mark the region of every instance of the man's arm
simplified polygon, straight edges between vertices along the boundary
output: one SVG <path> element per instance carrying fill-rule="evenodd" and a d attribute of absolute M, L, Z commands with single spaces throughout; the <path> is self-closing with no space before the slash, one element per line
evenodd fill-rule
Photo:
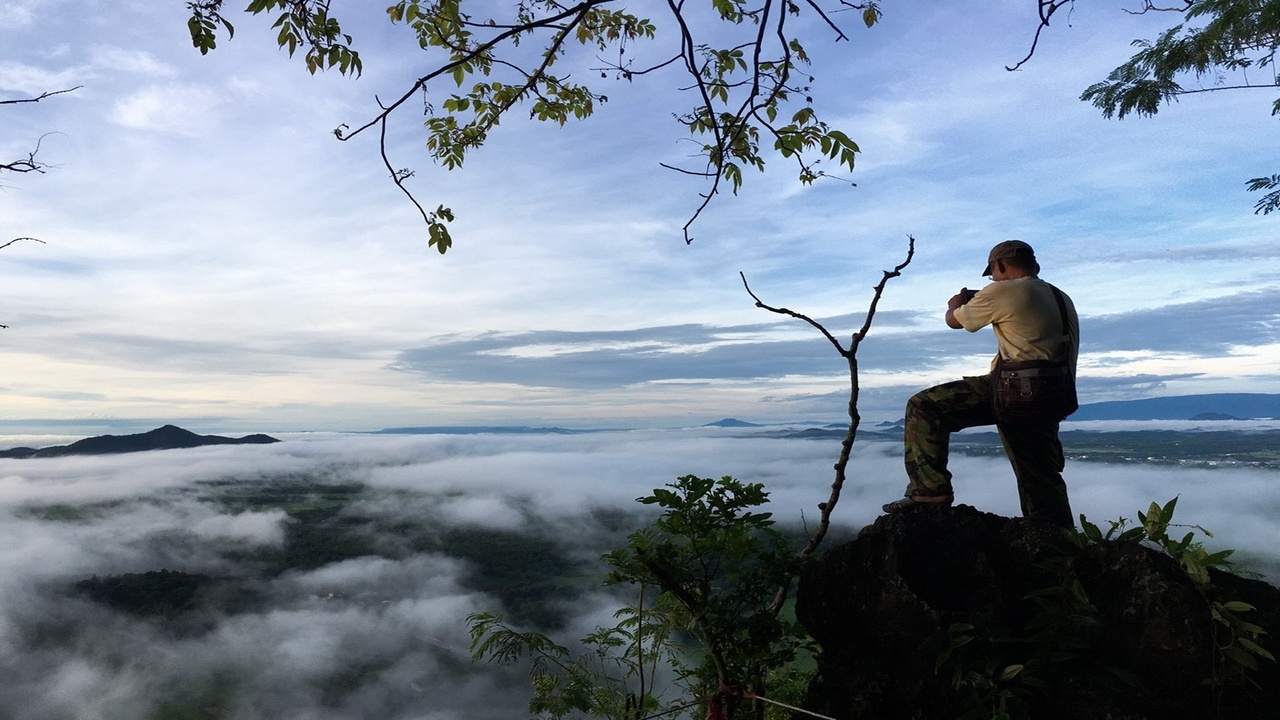
<path fill-rule="evenodd" d="M 976 291 L 971 291 L 963 288 L 960 292 L 950 298 L 947 303 L 948 307 L 945 316 L 945 321 L 948 327 L 955 329 L 964 329 L 964 327 L 955 317 L 954 313 L 956 309 L 964 305 L 972 298 Z"/>

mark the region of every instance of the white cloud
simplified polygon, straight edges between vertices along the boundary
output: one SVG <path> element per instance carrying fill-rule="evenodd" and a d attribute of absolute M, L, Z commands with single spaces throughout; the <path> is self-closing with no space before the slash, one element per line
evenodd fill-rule
<path fill-rule="evenodd" d="M 56 714 L 108 718 L 148 716 L 163 702 L 174 708 L 215 705 L 243 716 L 372 719 L 507 717 L 528 700 L 524 669 L 485 665 L 469 669 L 466 615 L 481 610 L 510 611 L 497 599 L 472 588 L 476 565 L 461 558 L 410 549 L 405 539 L 467 525 L 530 533 L 530 542 L 561 544 L 574 556 L 589 561 L 618 543 L 628 524 L 607 531 L 599 523 L 600 511 L 639 512 L 634 499 L 687 473 L 765 483 L 776 519 L 789 525 L 806 516 L 811 527 L 829 492 L 838 441 L 785 440 L 707 429 L 570 435 L 301 435 L 273 445 L 206 448 L 72 459 L 6 461 L 0 540 L 0 626 L 7 640 L 0 648 L 0 692 L 24 720 Z M 360 531 L 394 553 L 362 556 L 274 575 L 255 575 L 236 591 L 245 604 L 233 613 L 197 615 L 185 632 L 175 632 L 161 621 L 137 619 L 68 594 L 76 580 L 169 568 L 229 579 L 243 575 L 244 542 L 272 544 L 286 521 L 276 509 L 229 512 L 217 498 L 228 487 L 270 488 L 302 479 L 317 483 L 366 484 L 368 495 L 332 519 L 377 518 Z M 1179 495 L 1175 521 L 1213 530 L 1210 548 L 1238 548 L 1244 561 L 1263 559 L 1265 572 L 1280 572 L 1274 550 L 1280 540 L 1280 488 L 1272 471 L 1130 466 L 1069 462 L 1066 476 L 1075 510 L 1101 525 Z M 831 546 L 880 515 L 879 505 L 902 494 L 905 480 L 898 443 L 858 441 L 829 542 Z M 952 460 L 958 502 L 1005 515 L 1018 513 L 1012 473 L 1004 459 L 957 456 Z M 600 624 L 610 624 L 619 599 L 600 588 L 590 588 L 565 608 L 571 612 L 557 638 L 570 643 Z"/>
<path fill-rule="evenodd" d="M 93 48 L 90 52 L 90 64 L 96 67 L 100 73 L 117 72 L 140 75 L 153 78 L 168 79 L 174 78 L 178 74 L 176 69 L 169 64 L 162 61 L 150 52 L 103 45 Z"/>
<path fill-rule="evenodd" d="M 0 29 L 7 30 L 21 30 L 30 26 L 35 16 L 45 5 L 49 4 L 49 0 L 8 0 L 0 9 Z"/>
<path fill-rule="evenodd" d="M 230 515 L 220 514 L 202 518 L 194 522 L 191 526 L 192 532 L 203 538 L 216 540 L 223 539 L 237 540 L 255 544 L 279 545 L 283 539 L 283 531 L 281 524 L 287 515 L 281 509 L 267 512 L 243 512 Z"/>
<path fill-rule="evenodd" d="M 0 90 L 13 95 L 19 95 L 23 97 L 8 97 L 4 99 L 28 99 L 37 97 L 43 93 L 64 90 L 81 84 L 82 78 L 76 69 L 55 70 L 17 62 L 0 62 Z M 51 103 L 55 100 L 47 100 L 46 103 Z"/>
<path fill-rule="evenodd" d="M 216 114 L 225 100 L 208 87 L 189 85 L 170 84 L 162 86 L 153 86 L 132 94 L 117 102 L 111 114 L 112 121 L 130 129 L 155 130 L 193 138 L 204 136 L 217 122 Z"/>

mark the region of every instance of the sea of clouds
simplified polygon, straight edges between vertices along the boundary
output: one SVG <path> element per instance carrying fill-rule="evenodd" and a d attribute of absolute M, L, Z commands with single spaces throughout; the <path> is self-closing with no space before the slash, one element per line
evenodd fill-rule
<path fill-rule="evenodd" d="M 813 522 L 830 489 L 839 441 L 767 438 L 747 431 L 708 429 L 552 435 L 283 435 L 279 444 L 213 447 L 109 456 L 0 461 L 0 716 L 17 720 L 160 718 L 167 708 L 206 704 L 224 717 L 239 719 L 473 719 L 521 717 L 528 693 L 523 669 L 470 664 L 466 617 L 477 611 L 511 612 L 499 599 L 467 582 L 468 562 L 436 552 L 403 552 L 395 557 L 360 557 L 274 576 L 254 589 L 260 602 L 251 610 L 202 619 L 195 630 L 122 614 L 69 592 L 82 579 L 166 569 L 217 575 L 234 573 L 236 552 L 281 544 L 287 516 L 282 509 L 236 509 L 210 500 L 202 488 L 224 481 L 269 482 L 281 478 L 363 484 L 385 499 L 363 503 L 360 511 L 414 527 L 523 530 L 595 558 L 618 542 L 621 532 L 597 527 L 598 510 L 639 511 L 634 499 L 687 473 L 765 483 L 780 522 Z M 1280 579 L 1280 472 L 1257 469 L 1220 469 L 1071 462 L 1066 470 L 1074 509 L 1100 524 L 1179 496 L 1176 521 L 1212 530 L 1211 548 L 1234 547 L 1273 583 Z M 878 517 L 880 504 L 900 496 L 904 482 L 898 443 L 859 441 L 835 518 L 840 526 L 827 543 L 839 542 Z M 958 501 L 1006 516 L 1019 512 L 1012 474 L 1003 459 L 958 456 L 953 459 Z M 556 638 L 567 643 L 609 620 L 619 598 L 603 588 L 584 592 L 566 610 L 569 619 Z M 14 437 L 0 439 L 0 446 L 56 444 Z M 63 515 L 31 509 L 62 508 Z"/>

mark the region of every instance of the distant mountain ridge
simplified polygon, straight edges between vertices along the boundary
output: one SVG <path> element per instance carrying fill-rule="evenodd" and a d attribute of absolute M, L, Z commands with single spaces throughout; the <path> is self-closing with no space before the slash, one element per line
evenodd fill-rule
<path fill-rule="evenodd" d="M 1068 419 L 1072 421 L 1099 420 L 1215 420 L 1280 418 L 1280 394 L 1248 393 L 1220 393 L 1101 402 L 1083 405 Z"/>
<path fill-rule="evenodd" d="M 705 424 L 701 427 L 747 428 L 762 427 L 762 425 L 755 423 L 739 420 L 735 418 L 725 418 L 718 421 Z"/>
<path fill-rule="evenodd" d="M 420 426 L 383 428 L 370 434 L 443 434 L 458 435 L 481 434 L 575 434 L 595 432 L 599 430 L 584 430 L 542 426 L 538 427 L 524 426 L 495 426 Z"/>
<path fill-rule="evenodd" d="M 237 438 L 231 438 L 215 435 L 200 435 L 170 424 L 145 433 L 126 435 L 106 435 L 87 438 L 68 445 L 39 448 L 21 447 L 0 451 L 0 458 L 41 458 L 74 455 L 95 455 L 128 453 L 155 450 L 188 448 L 212 445 L 265 444 L 275 443 L 280 440 L 264 434 L 255 434 Z"/>

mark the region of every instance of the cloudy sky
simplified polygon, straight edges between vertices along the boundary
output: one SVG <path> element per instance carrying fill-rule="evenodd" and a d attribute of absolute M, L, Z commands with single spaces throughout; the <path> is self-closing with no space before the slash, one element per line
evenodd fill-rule
<path fill-rule="evenodd" d="M 364 77 L 312 76 L 275 47 L 270 30 L 253 18 L 232 16 L 237 35 L 204 58 L 190 46 L 183 2 L 9 0 L 0 7 L 0 99 L 19 99 L 79 86 L 38 103 L 1 106 L 0 157 L 21 158 L 38 143 L 48 174 L 0 177 L 0 240 L 32 236 L 0 252 L 0 421 L 8 432 L 85 431 L 173 422 L 205 431 L 355 430 L 445 424 L 688 425 L 730 416 L 756 421 L 841 420 L 846 392 L 845 364 L 812 328 L 756 309 L 738 279 L 742 271 L 762 300 L 822 319 L 839 338 L 859 328 L 876 282 L 905 256 L 909 234 L 918 240 L 913 263 L 887 290 L 870 337 L 860 349 L 864 416 L 892 419 L 915 389 L 986 368 L 992 338 L 947 330 L 940 320 L 946 299 L 962 286 L 977 287 L 988 247 L 1013 236 L 1034 244 L 1048 279 L 1070 292 L 1084 320 L 1083 402 L 1207 392 L 1280 392 L 1277 218 L 1254 216 L 1246 179 L 1280 171 L 1270 93 L 1207 93 L 1191 96 L 1152 119 L 1107 120 L 1077 97 L 1171 18 L 1126 15 L 1120 2 L 1080 3 L 1042 37 L 1037 57 L 1017 73 L 1003 69 L 1025 55 L 1035 26 L 1033 1 L 1005 0 L 972 7 L 912 0 L 887 3 L 883 23 L 868 31 L 853 14 L 837 16 L 851 39 L 835 44 L 820 27 L 807 47 L 815 58 L 813 96 L 823 118 L 846 131 L 863 148 L 851 180 L 801 188 L 784 161 L 711 204 L 683 243 L 681 231 L 703 187 L 658 165 L 688 159 L 690 145 L 670 114 L 687 106 L 670 74 L 600 87 L 610 100 L 587 122 L 556 128 L 510 118 L 461 172 L 433 168 L 422 150 L 426 137 L 414 111 L 399 115 L 389 135 L 394 164 L 414 168 L 413 188 L 427 204 L 453 207 L 456 247 L 443 257 L 427 247 L 422 222 L 385 177 L 372 136 L 338 143 L 332 129 L 366 122 L 379 99 L 396 98 L 424 67 L 376 3 L 336 3 L 365 63 Z"/>

